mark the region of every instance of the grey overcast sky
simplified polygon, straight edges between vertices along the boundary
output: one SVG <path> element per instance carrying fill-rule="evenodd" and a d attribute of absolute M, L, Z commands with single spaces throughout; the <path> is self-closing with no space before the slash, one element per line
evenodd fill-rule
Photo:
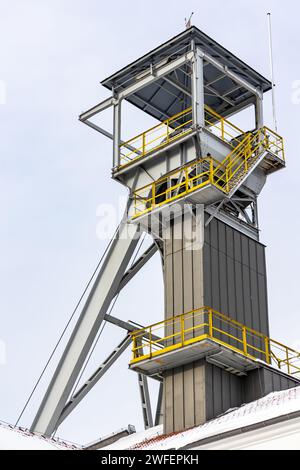
<path fill-rule="evenodd" d="M 272 11 L 273 19 L 276 90 L 279 130 L 286 140 L 287 169 L 271 177 L 259 200 L 261 239 L 268 247 L 267 252 L 270 320 L 272 336 L 290 345 L 300 345 L 299 258 L 299 207 L 297 203 L 300 173 L 299 130 L 300 47 L 299 28 L 300 5 L 296 0 L 234 0 L 206 2 L 193 0 L 165 2 L 154 0 L 148 2 L 135 0 L 107 2 L 99 0 L 0 0 L 0 195 L 1 219 L 0 242 L 0 306 L 1 318 L 0 339 L 6 350 L 6 362 L 0 365 L 0 419 L 14 424 L 22 407 L 107 243 L 97 237 L 97 209 L 103 202 L 117 207 L 119 197 L 126 195 L 122 187 L 110 179 L 112 143 L 77 121 L 78 114 L 109 95 L 99 81 L 183 30 L 185 17 L 194 11 L 193 23 L 269 78 L 266 12 Z M 59 430 L 58 436 L 80 443 L 87 442 L 131 423 L 141 430 L 142 424 L 136 375 L 126 369 L 130 355 L 129 350 L 97 386 Z M 163 298 L 160 260 L 156 256 L 121 295 L 114 310 L 114 315 L 146 325 L 163 318 Z M 124 335 L 117 328 L 107 327 L 86 372 L 90 373 Z M 58 353 L 21 421 L 22 425 L 29 426 L 59 357 Z M 265 101 L 266 123 L 272 127 L 270 95 Z M 129 112 L 128 125 L 131 131 L 138 130 L 134 114 Z M 154 406 L 156 388 L 154 383 L 152 388 Z"/>

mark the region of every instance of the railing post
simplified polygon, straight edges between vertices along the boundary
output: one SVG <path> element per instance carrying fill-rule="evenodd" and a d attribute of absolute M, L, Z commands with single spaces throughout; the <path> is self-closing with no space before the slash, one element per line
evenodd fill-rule
<path fill-rule="evenodd" d="M 243 327 L 242 329 L 243 345 L 243 349 L 244 353 L 247 357 L 248 354 L 247 347 L 247 336 L 246 327 Z"/>
<path fill-rule="evenodd" d="M 142 155 L 145 156 L 146 148 L 146 135 L 145 131 L 142 135 Z"/>
<path fill-rule="evenodd" d="M 185 331 L 184 333 L 185 327 L 185 320 L 184 315 L 185 314 L 181 315 L 180 319 L 181 331 L 181 340 L 182 346 L 184 345 L 185 337 Z"/>
<path fill-rule="evenodd" d="M 266 362 L 269 364 L 271 364 L 270 347 L 269 338 L 267 337 L 265 337 L 265 350 Z"/>
<path fill-rule="evenodd" d="M 134 215 L 138 214 L 137 213 L 137 196 L 135 192 L 134 194 L 134 198 L 133 196 L 134 202 L 133 206 L 134 208 Z"/>
<path fill-rule="evenodd" d="M 263 131 L 264 139 L 263 138 L 264 142 L 264 146 L 267 151 L 269 148 L 269 142 L 267 136 L 267 131 L 265 127 L 264 127 Z"/>
<path fill-rule="evenodd" d="M 229 191 L 229 180 L 228 169 L 227 167 L 225 172 L 226 186 L 226 190 L 228 194 Z"/>
<path fill-rule="evenodd" d="M 149 346 L 150 344 L 149 348 L 151 349 L 149 351 L 150 355 L 150 359 L 152 356 L 152 328 L 150 325 L 149 332 Z"/>
<path fill-rule="evenodd" d="M 169 119 L 168 119 L 166 124 L 167 126 L 167 139 L 166 140 L 168 144 L 169 142 Z"/>
<path fill-rule="evenodd" d="M 291 374 L 291 369 L 289 359 L 289 352 L 287 347 L 286 350 L 286 360 L 287 364 L 288 374 Z"/>
<path fill-rule="evenodd" d="M 136 337 L 134 334 L 132 337 L 132 349 L 133 357 L 134 359 L 138 357 L 137 354 L 136 343 L 137 345 L 136 341 Z"/>
<path fill-rule="evenodd" d="M 225 140 L 224 125 L 224 119 L 221 119 L 221 128 L 222 138 L 223 142 Z"/>
<path fill-rule="evenodd" d="M 189 169 L 185 168 L 185 189 L 187 194 L 189 190 L 189 183 L 188 174 L 188 170 Z"/>
<path fill-rule="evenodd" d="M 208 314 L 209 331 L 209 337 L 212 338 L 213 338 L 213 313 L 212 309 L 209 309 Z"/>
<path fill-rule="evenodd" d="M 250 147 L 250 138 L 251 140 L 250 133 L 248 136 L 246 145 L 244 155 L 244 166 L 246 173 L 248 170 L 248 159 L 250 155 L 251 150 Z"/>
<path fill-rule="evenodd" d="M 155 183 L 153 183 L 152 186 L 152 207 L 155 207 L 156 202 L 155 201 L 156 197 L 155 196 Z"/>
<path fill-rule="evenodd" d="M 209 179 L 211 183 L 215 182 L 212 180 L 214 180 L 213 175 L 214 169 L 213 164 L 213 160 L 214 159 L 210 158 L 210 174 Z"/>

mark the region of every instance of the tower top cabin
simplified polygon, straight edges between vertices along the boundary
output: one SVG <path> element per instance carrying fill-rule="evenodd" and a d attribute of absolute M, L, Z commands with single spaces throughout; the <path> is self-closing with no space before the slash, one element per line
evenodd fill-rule
<path fill-rule="evenodd" d="M 193 26 L 148 53 L 101 82 L 111 93 L 111 97 L 81 115 L 80 120 L 113 139 L 113 160 L 112 177 L 128 187 L 132 194 L 133 202 L 129 212 L 129 218 L 149 230 L 149 215 L 169 209 L 170 205 L 183 202 L 204 204 L 208 212 L 216 210 L 216 204 L 222 204 L 218 212 L 225 217 L 227 223 L 242 225 L 247 234 L 254 238 L 258 238 L 258 228 L 256 200 L 264 185 L 268 174 L 285 166 L 283 140 L 279 135 L 264 126 L 263 111 L 263 95 L 272 88 L 271 82 L 197 28 Z M 126 122 L 126 112 L 121 112 L 122 100 L 126 100 L 153 118 L 153 126 L 128 139 L 122 137 L 123 126 Z M 113 136 L 89 121 L 92 117 L 109 107 L 113 107 Z M 252 106 L 252 123 L 245 129 L 238 113 Z"/>

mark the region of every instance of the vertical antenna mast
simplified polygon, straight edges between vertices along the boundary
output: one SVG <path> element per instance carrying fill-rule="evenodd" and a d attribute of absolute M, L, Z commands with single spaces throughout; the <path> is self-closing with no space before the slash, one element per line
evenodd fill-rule
<path fill-rule="evenodd" d="M 276 111 L 276 107 L 275 86 L 274 70 L 273 51 L 272 30 L 271 13 L 267 13 L 268 19 L 269 40 L 270 69 L 271 69 L 272 92 L 272 97 L 273 117 L 274 126 L 276 133 L 278 130 Z"/>

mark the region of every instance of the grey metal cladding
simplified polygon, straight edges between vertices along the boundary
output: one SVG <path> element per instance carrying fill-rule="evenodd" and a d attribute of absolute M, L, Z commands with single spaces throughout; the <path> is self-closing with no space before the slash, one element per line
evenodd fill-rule
<path fill-rule="evenodd" d="M 206 419 L 209 420 L 214 418 L 232 408 L 239 406 L 243 403 L 242 382 L 242 378 L 234 375 L 210 363 L 206 363 L 205 369 L 206 391 Z"/>
<path fill-rule="evenodd" d="M 249 372 L 247 376 L 243 378 L 243 394 L 244 402 L 247 403 L 256 400 L 273 392 L 285 390 L 299 386 L 299 380 L 281 372 L 270 368 L 268 366 L 264 366 L 260 368 Z"/>
<path fill-rule="evenodd" d="M 179 367 L 165 373 L 164 381 L 165 393 L 165 413 L 164 432 L 166 433 L 179 431 L 201 424 L 206 421 L 206 413 L 205 390 L 206 384 L 205 373 L 206 363 L 203 359 L 187 365 Z"/>
<path fill-rule="evenodd" d="M 204 304 L 248 326 L 269 336 L 267 289 L 265 255 L 265 247 L 261 244 L 215 218 L 209 224 L 205 231 L 204 254 L 203 258 L 204 268 Z"/>

